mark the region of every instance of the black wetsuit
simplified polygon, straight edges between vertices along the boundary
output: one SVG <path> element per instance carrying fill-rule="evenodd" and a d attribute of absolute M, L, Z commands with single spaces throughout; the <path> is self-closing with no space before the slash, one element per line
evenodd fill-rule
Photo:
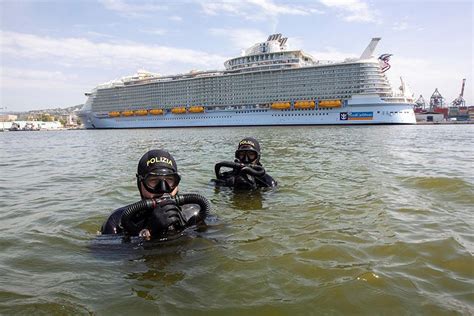
<path fill-rule="evenodd" d="M 221 173 L 215 176 L 217 177 L 216 183 L 219 185 L 231 187 L 241 189 L 250 189 L 270 187 L 277 187 L 277 182 L 270 175 L 265 172 L 262 176 L 253 176 L 246 174 L 241 174 L 240 169 L 235 167 L 233 170 Z"/>
<path fill-rule="evenodd" d="M 121 220 L 122 214 L 125 210 L 125 207 L 121 207 L 113 211 L 112 213 L 107 220 L 102 226 L 101 229 L 101 233 L 104 234 L 119 234 L 123 233 L 123 229 L 121 226 Z"/>
<path fill-rule="evenodd" d="M 126 208 L 127 207 L 122 207 L 113 211 L 105 223 L 101 226 L 101 234 L 120 234 L 124 233 L 123 228 L 121 225 L 121 219 L 122 215 Z M 187 223 L 194 223 L 196 219 L 197 214 L 199 213 L 200 209 L 199 205 L 195 204 L 186 204 L 179 207 Z M 147 228 L 145 224 L 143 228 Z"/>

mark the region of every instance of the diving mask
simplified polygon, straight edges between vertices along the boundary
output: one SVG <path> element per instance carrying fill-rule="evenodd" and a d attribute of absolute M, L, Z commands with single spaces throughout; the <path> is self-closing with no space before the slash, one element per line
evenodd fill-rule
<path fill-rule="evenodd" d="M 244 163 L 251 163 L 255 161 L 259 158 L 259 154 L 257 151 L 249 149 L 240 149 L 235 152 L 235 158 Z"/>
<path fill-rule="evenodd" d="M 165 193 L 171 193 L 178 185 L 181 179 L 179 174 L 169 169 L 163 168 L 165 169 L 154 170 L 144 176 L 137 175 L 138 179 L 142 182 L 147 191 L 154 193 L 160 194 Z"/>

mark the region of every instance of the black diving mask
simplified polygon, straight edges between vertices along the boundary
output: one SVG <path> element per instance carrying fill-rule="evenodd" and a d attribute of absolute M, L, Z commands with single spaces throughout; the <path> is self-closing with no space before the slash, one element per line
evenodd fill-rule
<path fill-rule="evenodd" d="M 251 163 L 256 161 L 259 157 L 260 156 L 258 152 L 254 150 L 250 149 L 240 149 L 235 152 L 235 158 L 244 163 Z"/>
<path fill-rule="evenodd" d="M 181 179 L 178 173 L 172 171 L 172 170 L 164 168 L 165 169 L 154 170 L 143 177 L 144 176 L 137 175 L 138 179 L 142 182 L 147 191 L 154 193 L 160 194 L 167 193 L 171 193 L 178 185 Z"/>

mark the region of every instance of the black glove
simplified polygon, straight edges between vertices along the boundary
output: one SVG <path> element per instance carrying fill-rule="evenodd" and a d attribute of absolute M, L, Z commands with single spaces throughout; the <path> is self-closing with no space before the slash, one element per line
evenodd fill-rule
<path fill-rule="evenodd" d="M 239 189 L 248 190 L 252 190 L 257 188 L 256 180 L 255 177 L 247 174 L 240 174 L 234 177 L 234 188 Z"/>
<path fill-rule="evenodd" d="M 149 222 L 152 235 L 153 237 L 161 236 L 165 236 L 169 234 L 173 234 L 181 232 L 185 227 L 186 223 L 182 214 L 181 210 L 174 199 L 170 198 L 166 198 L 160 200 L 157 207 L 152 211 L 151 217 Z"/>

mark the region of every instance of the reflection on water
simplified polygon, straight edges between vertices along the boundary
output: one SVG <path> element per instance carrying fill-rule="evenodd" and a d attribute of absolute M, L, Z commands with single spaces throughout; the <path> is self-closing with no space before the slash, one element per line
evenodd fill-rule
<path fill-rule="evenodd" d="M 0 314 L 122 314 L 139 312 L 143 314 L 307 314 L 309 310 L 319 314 L 474 314 L 473 280 L 474 224 L 472 213 L 474 202 L 474 155 L 473 126 L 458 126 L 406 126 L 171 129 L 6 133 L 0 134 L 0 245 L 2 252 L 0 259 Z M 137 161 L 150 148 L 166 148 L 176 157 L 181 176 L 181 193 L 201 193 L 212 202 L 214 216 L 205 230 L 188 232 L 183 238 L 158 244 L 137 239 L 123 244 L 121 238 L 95 235 L 112 210 L 140 199 L 134 177 Z M 214 176 L 214 164 L 233 156 L 237 142 L 245 136 L 255 136 L 262 143 L 262 161 L 268 171 L 280 184 L 275 190 L 236 192 L 228 188 L 217 188 L 209 182 Z"/>
<path fill-rule="evenodd" d="M 262 195 L 266 193 L 264 191 L 275 190 L 277 189 L 269 189 L 267 188 L 249 191 L 235 190 L 231 188 L 225 187 L 217 187 L 216 185 L 214 192 L 217 197 L 218 195 L 220 199 L 226 201 L 226 203 L 230 203 L 235 209 L 244 210 L 257 210 L 262 209 Z"/>

